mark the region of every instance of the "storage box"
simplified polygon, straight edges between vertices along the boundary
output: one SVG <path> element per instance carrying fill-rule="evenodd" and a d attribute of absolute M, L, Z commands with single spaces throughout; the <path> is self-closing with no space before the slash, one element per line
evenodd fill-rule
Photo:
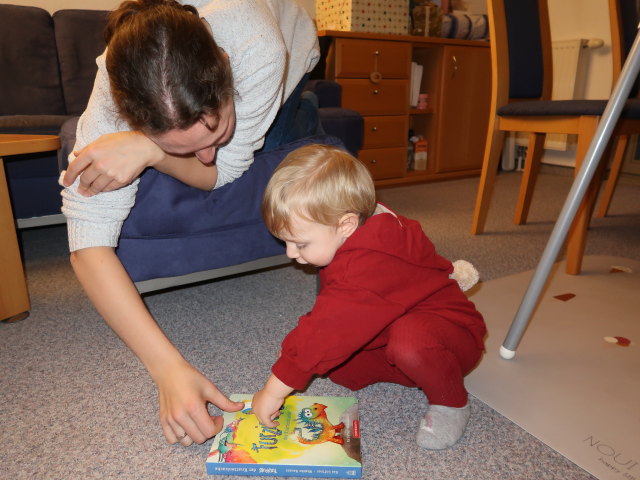
<path fill-rule="evenodd" d="M 414 170 L 426 170 L 427 168 L 428 142 L 425 138 L 420 137 L 414 144 Z"/>
<path fill-rule="evenodd" d="M 409 8 L 409 0 L 316 0 L 316 23 L 318 30 L 329 30 L 397 34 L 408 35 L 410 19 Z"/>

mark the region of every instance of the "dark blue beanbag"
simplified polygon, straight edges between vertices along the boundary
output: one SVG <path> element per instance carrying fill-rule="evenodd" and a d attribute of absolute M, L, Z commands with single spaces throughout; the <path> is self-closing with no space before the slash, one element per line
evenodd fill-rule
<path fill-rule="evenodd" d="M 118 247 L 116 251 L 126 270 L 135 282 L 157 278 L 170 277 L 229 266 L 285 253 L 284 245 L 268 232 L 262 220 L 260 210 L 263 192 L 273 171 L 289 152 L 308 143 L 320 143 L 344 147 L 339 138 L 323 135 L 301 139 L 268 152 L 256 154 L 254 163 L 239 179 L 218 189 L 208 192 L 191 187 L 153 169 L 149 169 L 141 176 L 135 205 L 123 226 Z"/>

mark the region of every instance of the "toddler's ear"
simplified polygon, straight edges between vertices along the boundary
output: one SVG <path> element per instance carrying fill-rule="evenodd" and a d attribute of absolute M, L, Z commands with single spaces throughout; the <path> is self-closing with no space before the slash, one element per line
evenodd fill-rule
<path fill-rule="evenodd" d="M 358 216 L 354 213 L 347 213 L 339 220 L 338 228 L 341 234 L 346 238 L 350 237 L 355 231 L 359 225 L 359 221 Z"/>

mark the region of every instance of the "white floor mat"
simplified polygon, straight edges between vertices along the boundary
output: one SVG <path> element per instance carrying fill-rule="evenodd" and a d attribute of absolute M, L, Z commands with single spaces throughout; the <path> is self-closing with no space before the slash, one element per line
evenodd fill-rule
<path fill-rule="evenodd" d="M 640 480 L 640 262 L 614 257 L 585 257 L 582 275 L 574 276 L 564 274 L 564 262 L 555 265 L 546 288 L 513 360 L 503 360 L 498 353 L 534 271 L 530 271 L 482 283 L 470 297 L 484 316 L 489 332 L 486 344 L 487 351 L 478 368 L 467 377 L 466 384 L 469 392 L 599 479 Z"/>

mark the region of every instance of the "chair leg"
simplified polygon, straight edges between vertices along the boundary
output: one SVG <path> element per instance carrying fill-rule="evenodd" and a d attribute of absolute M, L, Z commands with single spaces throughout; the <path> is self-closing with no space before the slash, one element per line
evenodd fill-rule
<path fill-rule="evenodd" d="M 519 196 L 514 219 L 514 223 L 520 225 L 525 224 L 527 219 L 532 198 L 540 167 L 542 157 L 544 150 L 544 142 L 546 135 L 542 133 L 531 133 L 529 136 L 529 141 Z"/>
<path fill-rule="evenodd" d="M 498 119 L 494 114 L 490 118 L 488 133 L 490 137 L 486 143 L 482 169 L 477 196 L 471 232 L 474 235 L 483 233 L 494 187 L 501 153 L 503 146 L 505 133 L 497 128 Z"/>
<path fill-rule="evenodd" d="M 618 181 L 623 161 L 624 154 L 628 143 L 629 135 L 620 135 L 617 140 L 612 161 L 608 179 L 603 192 L 603 195 L 595 215 L 596 217 L 601 218 L 606 216 Z"/>
<path fill-rule="evenodd" d="M 591 182 L 579 207 L 567 237 L 566 273 L 574 275 L 580 274 L 586 243 L 587 231 L 602 177 L 606 164 L 604 159 L 608 158 L 609 148 L 607 148 L 600 162 Z M 576 153 L 576 162 L 575 173 L 580 169 L 596 129 L 599 117 L 583 117 L 579 128 L 578 141 Z"/>

